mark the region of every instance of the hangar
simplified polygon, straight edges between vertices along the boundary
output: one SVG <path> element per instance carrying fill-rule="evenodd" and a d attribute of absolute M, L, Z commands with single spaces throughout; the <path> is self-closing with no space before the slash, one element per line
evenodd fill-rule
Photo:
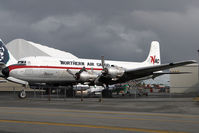
<path fill-rule="evenodd" d="M 193 93 L 198 94 L 199 92 L 199 71 L 198 71 L 199 69 L 198 64 L 190 64 L 192 65 L 188 65 L 174 68 L 170 69 L 171 72 L 189 72 L 191 73 L 183 74 L 171 74 L 170 77 L 170 93 Z"/>
<path fill-rule="evenodd" d="M 54 48 L 50 48 L 50 47 L 39 44 L 29 41 L 27 41 L 23 39 L 16 39 L 6 44 L 7 49 L 12 53 L 12 55 L 16 58 L 14 59 L 19 60 L 21 58 L 31 56 L 45 56 L 58 57 L 62 58 L 66 57 L 72 59 L 76 59 L 78 58 L 74 55 L 68 52 L 62 51 Z"/>

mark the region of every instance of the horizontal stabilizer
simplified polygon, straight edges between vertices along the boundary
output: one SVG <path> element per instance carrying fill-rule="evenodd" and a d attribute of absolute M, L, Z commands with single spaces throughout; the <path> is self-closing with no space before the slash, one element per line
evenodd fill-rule
<path fill-rule="evenodd" d="M 167 74 L 190 74 L 192 72 L 155 72 L 152 74 L 162 74 L 160 75 Z"/>

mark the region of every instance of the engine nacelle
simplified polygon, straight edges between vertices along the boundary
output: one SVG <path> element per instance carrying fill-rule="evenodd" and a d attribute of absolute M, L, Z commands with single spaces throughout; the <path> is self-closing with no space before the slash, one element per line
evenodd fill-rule
<path fill-rule="evenodd" d="M 118 78 L 123 76 L 125 71 L 124 68 L 120 67 L 108 67 L 110 68 L 105 68 L 104 71 L 105 74 L 107 74 L 112 78 Z"/>
<path fill-rule="evenodd" d="M 78 76 L 78 80 L 84 82 L 91 82 L 95 80 L 98 76 L 98 75 L 92 72 L 82 71 L 84 72 L 81 72 Z"/>

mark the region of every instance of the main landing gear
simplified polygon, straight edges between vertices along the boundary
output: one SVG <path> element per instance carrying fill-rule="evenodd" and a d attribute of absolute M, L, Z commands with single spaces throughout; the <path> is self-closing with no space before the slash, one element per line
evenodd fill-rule
<path fill-rule="evenodd" d="M 107 98 L 111 98 L 112 96 L 112 90 L 109 89 L 109 85 L 108 84 L 104 85 L 104 88 L 106 89 L 102 90 L 102 97 Z"/>
<path fill-rule="evenodd" d="M 108 89 L 104 89 L 102 92 L 102 97 L 107 98 L 111 98 L 112 96 L 112 91 Z"/>

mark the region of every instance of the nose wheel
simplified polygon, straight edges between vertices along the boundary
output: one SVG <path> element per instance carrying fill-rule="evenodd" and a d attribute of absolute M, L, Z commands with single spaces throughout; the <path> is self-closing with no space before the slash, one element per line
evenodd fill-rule
<path fill-rule="evenodd" d="M 24 91 L 26 90 L 23 90 L 19 92 L 18 97 L 21 99 L 25 99 L 27 96 L 26 92 Z"/>

